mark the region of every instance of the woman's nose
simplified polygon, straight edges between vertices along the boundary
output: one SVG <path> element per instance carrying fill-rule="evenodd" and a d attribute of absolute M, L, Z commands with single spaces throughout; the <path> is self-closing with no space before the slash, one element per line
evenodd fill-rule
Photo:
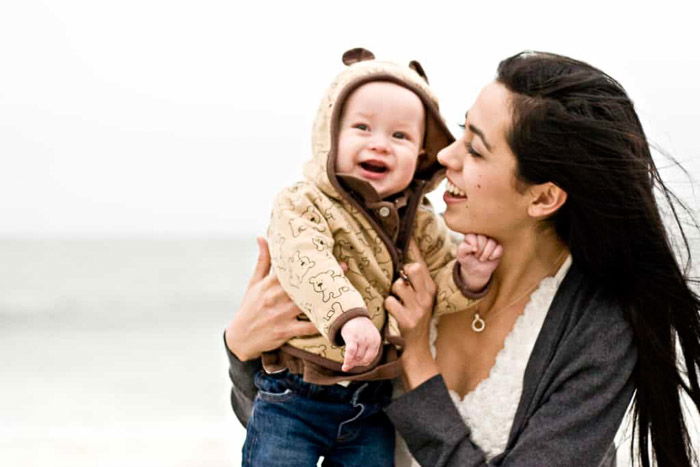
<path fill-rule="evenodd" d="M 459 141 L 455 141 L 438 152 L 437 157 L 438 161 L 444 166 L 451 169 L 456 170 L 460 169 L 459 165 L 459 161 L 461 161 L 461 157 L 458 153 L 458 145 Z"/>

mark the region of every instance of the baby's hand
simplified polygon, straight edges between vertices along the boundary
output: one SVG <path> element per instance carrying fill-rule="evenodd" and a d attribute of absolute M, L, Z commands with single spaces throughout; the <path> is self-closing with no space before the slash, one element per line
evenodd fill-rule
<path fill-rule="evenodd" d="M 457 260 L 460 264 L 460 270 L 462 279 L 468 290 L 475 292 L 481 291 L 487 284 L 493 272 L 499 263 L 503 252 L 502 246 L 492 239 L 483 235 L 470 233 L 465 235 L 464 239 L 457 249 Z"/>
<path fill-rule="evenodd" d="M 345 348 L 344 361 L 342 367 L 342 371 L 348 371 L 354 367 L 359 366 L 366 366 L 373 362 L 379 352 L 381 341 L 380 333 L 369 318 L 361 316 L 351 319 L 344 324 L 340 331 L 345 343 Z"/>

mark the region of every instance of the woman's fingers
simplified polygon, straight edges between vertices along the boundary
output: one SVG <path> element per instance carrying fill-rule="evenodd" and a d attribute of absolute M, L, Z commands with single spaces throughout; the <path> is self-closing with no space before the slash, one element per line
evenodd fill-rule
<path fill-rule="evenodd" d="M 306 336 L 318 335 L 320 333 L 317 329 L 312 323 L 307 321 L 295 320 L 295 322 L 291 323 L 288 329 L 290 334 L 289 338 L 295 337 Z"/>
<path fill-rule="evenodd" d="M 392 292 L 399 298 L 402 303 L 408 307 L 412 307 L 425 302 L 428 296 L 434 295 L 434 284 L 430 278 L 425 278 L 423 271 L 427 271 L 426 267 L 418 263 L 411 263 L 404 266 L 404 273 L 409 280 L 399 279 L 392 284 Z"/>
<path fill-rule="evenodd" d="M 414 304 L 406 305 L 393 296 L 390 296 L 385 299 L 384 304 L 385 308 L 389 314 L 395 318 L 398 324 L 402 334 L 405 337 L 404 333 L 413 330 L 421 319 L 420 309 Z"/>
<path fill-rule="evenodd" d="M 385 299 L 384 304 L 386 311 L 391 315 L 398 320 L 401 313 L 402 306 L 398 299 L 394 296 L 390 296 Z"/>
<path fill-rule="evenodd" d="M 408 277 L 410 282 L 418 293 L 426 293 L 432 295 L 435 293 L 435 285 L 431 277 L 428 269 L 425 263 L 411 263 L 404 266 L 404 271 Z"/>
<path fill-rule="evenodd" d="M 270 270 L 271 262 L 269 248 L 266 240 L 262 237 L 257 237 L 257 241 L 259 253 L 254 271 L 249 281 L 248 286 L 249 287 L 254 284 L 259 282 L 267 276 Z"/>
<path fill-rule="evenodd" d="M 409 243 L 409 257 L 414 259 L 415 262 L 420 263 L 425 265 L 425 261 L 421 252 L 417 244 L 414 239 L 411 239 Z"/>

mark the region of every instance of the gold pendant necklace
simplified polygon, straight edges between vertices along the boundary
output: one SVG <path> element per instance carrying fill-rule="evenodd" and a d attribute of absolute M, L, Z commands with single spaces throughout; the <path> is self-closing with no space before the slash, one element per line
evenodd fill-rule
<path fill-rule="evenodd" d="M 498 314 L 516 304 L 520 301 L 526 296 L 533 292 L 537 288 L 541 281 L 538 281 L 535 285 L 530 287 L 521 295 L 515 300 L 506 306 L 501 308 L 495 312 L 490 313 L 489 316 L 494 317 Z M 486 324 L 484 320 L 480 315 L 478 311 L 475 311 L 471 325 L 472 331 L 479 333 L 483 332 L 485 330 Z"/>
<path fill-rule="evenodd" d="M 524 297 L 532 293 L 539 285 L 544 278 L 542 279 L 530 287 L 514 301 L 496 311 L 489 314 L 489 316 L 493 317 L 521 301 Z M 485 330 L 486 326 L 485 320 L 479 314 L 478 309 L 474 313 L 471 328 L 474 332 L 479 333 L 483 332 Z M 545 278 L 551 277 L 560 267 L 569 251 L 564 250 L 555 263 L 555 268 L 553 273 L 548 274 Z"/>
<path fill-rule="evenodd" d="M 482 332 L 485 328 L 485 321 L 482 319 L 477 310 L 477 312 L 474 313 L 473 320 L 471 324 L 471 327 L 473 331 L 478 333 Z"/>

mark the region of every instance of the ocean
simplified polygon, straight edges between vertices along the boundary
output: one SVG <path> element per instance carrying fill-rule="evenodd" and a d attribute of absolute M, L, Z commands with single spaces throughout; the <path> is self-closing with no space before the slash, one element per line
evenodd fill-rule
<path fill-rule="evenodd" d="M 0 239 L 0 353 L 4 358 L 0 370 L 0 465 L 11 467 L 43 466 L 99 467 L 213 467 L 239 465 L 244 432 L 234 417 L 229 404 L 229 385 L 222 333 L 239 302 L 257 255 L 254 238 L 182 239 Z M 623 452 L 621 465 L 627 465 Z"/>
<path fill-rule="evenodd" d="M 233 416 L 229 402 L 229 385 L 222 332 L 237 306 L 255 260 L 255 239 L 231 239 L 187 240 L 0 240 L 0 353 L 4 358 L 0 370 L 0 465 L 11 467 L 42 466 L 124 466 L 212 467 L 238 465 L 244 432 Z"/>

